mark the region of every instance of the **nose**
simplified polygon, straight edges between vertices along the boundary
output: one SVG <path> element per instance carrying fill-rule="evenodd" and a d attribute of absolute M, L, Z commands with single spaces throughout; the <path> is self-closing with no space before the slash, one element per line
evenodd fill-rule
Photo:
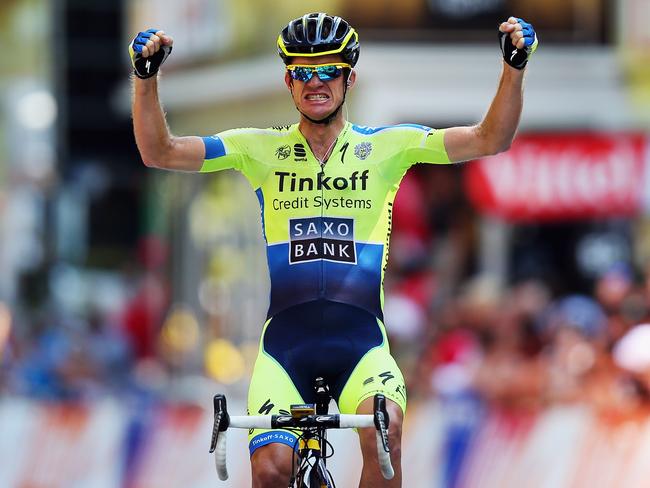
<path fill-rule="evenodd" d="M 312 75 L 311 79 L 305 84 L 310 85 L 312 85 L 319 86 L 323 84 L 323 81 L 321 80 L 316 72 L 313 72 Z"/>

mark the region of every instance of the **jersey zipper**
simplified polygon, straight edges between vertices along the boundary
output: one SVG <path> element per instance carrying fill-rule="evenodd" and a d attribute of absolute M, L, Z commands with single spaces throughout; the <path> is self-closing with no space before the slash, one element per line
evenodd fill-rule
<path fill-rule="evenodd" d="M 336 138 L 325 162 L 321 162 L 315 155 L 306 139 L 302 134 L 299 129 L 296 129 L 300 137 L 304 142 L 305 148 L 309 150 L 315 162 L 320 166 L 319 171 L 322 175 L 321 178 L 325 178 L 325 168 L 332 155 L 334 154 L 338 144 L 343 138 L 340 136 L 346 135 L 350 123 L 346 121 L 346 124 Z M 319 293 L 319 298 L 323 299 L 326 295 L 326 281 L 325 272 L 326 274 L 325 260 L 321 258 L 320 262 L 321 270 L 320 274 Z M 323 231 L 324 205 L 321 205 L 321 226 L 319 230 L 319 234 L 321 241 L 321 245 L 323 245 Z M 321 186 L 321 200 L 324 201 L 324 190 Z"/>
<path fill-rule="evenodd" d="M 326 273 L 325 263 L 324 259 L 321 259 L 320 288 L 319 298 L 325 298 L 325 271 Z M 323 239 L 323 220 L 325 216 L 324 213 L 324 205 L 321 205 L 321 223 L 320 230 L 321 246 L 324 246 Z M 320 171 L 322 174 L 321 178 L 325 178 L 325 165 L 321 163 Z M 321 187 L 321 203 L 324 199 L 324 191 Z"/>

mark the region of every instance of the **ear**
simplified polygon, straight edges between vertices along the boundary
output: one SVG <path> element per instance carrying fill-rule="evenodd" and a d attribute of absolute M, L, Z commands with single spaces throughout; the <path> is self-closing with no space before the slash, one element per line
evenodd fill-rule
<path fill-rule="evenodd" d="M 348 87 L 349 88 L 353 87 L 356 81 L 356 72 L 355 70 L 351 70 L 347 80 L 346 82 Z"/>
<path fill-rule="evenodd" d="M 289 90 L 290 91 L 292 92 L 293 86 L 293 80 L 290 75 L 288 71 L 285 71 L 285 83 Z"/>

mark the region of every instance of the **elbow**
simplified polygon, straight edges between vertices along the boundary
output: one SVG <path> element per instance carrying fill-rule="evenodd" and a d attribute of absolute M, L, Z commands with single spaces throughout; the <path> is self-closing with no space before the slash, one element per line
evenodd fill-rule
<path fill-rule="evenodd" d="M 148 150 L 144 148 L 140 148 L 140 153 L 141 159 L 143 163 L 146 167 L 151 168 L 166 169 L 168 166 L 170 151 L 161 151 L 160 149 L 156 149 L 152 150 L 151 148 Z"/>
<path fill-rule="evenodd" d="M 164 164 L 163 166 L 158 160 L 152 158 L 148 158 L 144 156 L 142 156 L 142 161 L 144 165 L 148 168 L 164 168 Z"/>
<path fill-rule="evenodd" d="M 485 127 L 481 125 L 475 127 L 475 132 L 477 143 L 477 149 L 481 156 L 482 157 L 494 156 L 509 150 L 514 139 L 514 134 L 509 131 L 503 131 L 489 130 Z"/>
<path fill-rule="evenodd" d="M 174 153 L 175 146 L 174 141 L 170 139 L 167 140 L 159 138 L 141 137 L 136 133 L 136 145 L 143 164 L 148 168 L 166 169 L 169 168 L 173 160 L 175 152 Z"/>
<path fill-rule="evenodd" d="M 509 140 L 501 142 L 499 145 L 497 145 L 494 151 L 494 155 L 508 151 L 511 148 L 512 142 L 511 138 Z"/>
<path fill-rule="evenodd" d="M 508 151 L 511 147 L 513 139 L 509 138 L 505 140 L 488 141 L 484 146 L 484 151 L 486 156 L 492 156 Z"/>
<path fill-rule="evenodd" d="M 159 168 L 161 159 L 159 152 L 140 144 L 139 145 L 139 141 L 136 140 L 138 150 L 142 163 L 148 168 Z"/>

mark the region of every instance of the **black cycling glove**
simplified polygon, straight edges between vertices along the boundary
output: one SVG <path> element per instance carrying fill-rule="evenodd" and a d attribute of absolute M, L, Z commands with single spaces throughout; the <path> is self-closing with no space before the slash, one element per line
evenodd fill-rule
<path fill-rule="evenodd" d="M 522 18 L 517 18 L 518 22 L 522 26 L 522 30 L 524 42 L 524 47 L 520 50 L 513 44 L 509 33 L 498 31 L 501 50 L 506 63 L 515 68 L 520 70 L 524 68 L 530 58 L 537 48 L 538 42 L 534 28 L 531 24 L 526 22 Z"/>
<path fill-rule="evenodd" d="M 161 46 L 157 52 L 146 58 L 142 56 L 142 50 L 151 36 L 158 32 L 158 29 L 150 29 L 146 31 L 138 33 L 129 46 L 129 52 L 135 75 L 142 79 L 150 78 L 156 74 L 163 63 L 172 51 L 172 46 Z"/>

